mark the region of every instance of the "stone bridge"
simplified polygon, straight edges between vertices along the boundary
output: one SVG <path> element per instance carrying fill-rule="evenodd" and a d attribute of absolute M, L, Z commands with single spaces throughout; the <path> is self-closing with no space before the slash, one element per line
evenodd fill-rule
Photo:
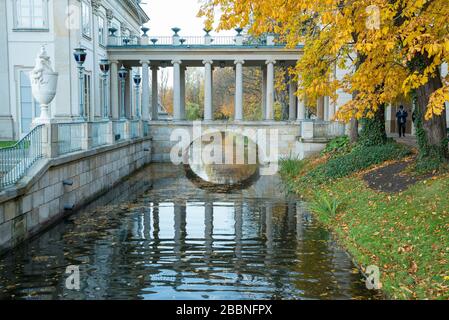
<path fill-rule="evenodd" d="M 315 153 L 320 152 L 331 138 L 343 135 L 345 132 L 345 125 L 337 122 L 314 121 L 310 120 L 298 121 L 206 121 L 199 122 L 185 121 L 175 121 L 159 120 L 149 122 L 149 133 L 152 138 L 152 161 L 157 162 L 170 162 L 170 152 L 176 144 L 180 143 L 180 139 L 179 135 L 183 132 L 187 133 L 192 140 L 194 136 L 194 128 L 199 129 L 201 135 L 207 132 L 232 132 L 249 137 L 261 130 L 265 130 L 268 141 L 270 136 L 277 139 L 276 147 L 279 160 L 283 158 L 292 157 L 302 159 Z M 265 152 L 272 152 L 272 149 Z"/>

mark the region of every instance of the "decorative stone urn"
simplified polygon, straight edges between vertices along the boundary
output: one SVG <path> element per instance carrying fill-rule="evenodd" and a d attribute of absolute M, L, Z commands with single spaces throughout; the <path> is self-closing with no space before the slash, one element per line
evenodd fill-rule
<path fill-rule="evenodd" d="M 57 87 L 58 73 L 53 71 L 49 57 L 44 46 L 42 46 L 40 51 L 35 61 L 36 61 L 34 69 L 30 73 L 30 77 L 33 97 L 39 102 L 41 111 L 39 118 L 34 119 L 33 125 L 44 124 L 50 122 L 49 105 L 55 97 Z"/>

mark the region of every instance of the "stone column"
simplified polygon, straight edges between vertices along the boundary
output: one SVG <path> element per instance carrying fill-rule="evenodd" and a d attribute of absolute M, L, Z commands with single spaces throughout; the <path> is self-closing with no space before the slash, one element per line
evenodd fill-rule
<path fill-rule="evenodd" d="M 204 60 L 203 63 L 205 66 L 205 79 L 204 100 L 205 98 L 204 107 L 204 120 L 213 120 L 212 98 L 212 67 L 213 61 L 211 60 Z"/>
<path fill-rule="evenodd" d="M 234 63 L 236 67 L 235 70 L 236 75 L 235 98 L 235 113 L 234 120 L 239 121 L 243 120 L 243 67 L 244 61 L 242 60 L 235 60 Z"/>
<path fill-rule="evenodd" d="M 266 111 L 265 120 L 274 120 L 274 66 L 276 62 L 275 60 L 268 60 L 266 61 L 267 69 L 267 85 L 266 100 L 267 98 L 266 105 Z"/>
<path fill-rule="evenodd" d="M 142 120 L 149 120 L 149 67 L 149 61 L 141 61 L 142 67 L 142 95 L 141 108 Z"/>
<path fill-rule="evenodd" d="M 306 118 L 306 114 L 305 99 L 303 98 L 298 97 L 297 104 L 298 105 L 297 108 L 298 108 L 297 113 L 297 120 L 305 120 Z"/>
<path fill-rule="evenodd" d="M 153 120 L 158 120 L 158 67 L 156 66 L 151 66 L 152 74 L 152 89 L 151 118 Z"/>
<path fill-rule="evenodd" d="M 125 81 L 125 118 L 130 119 L 132 119 L 133 115 L 132 100 L 133 102 L 133 79 L 132 81 L 133 73 L 132 68 L 127 68 L 128 73 L 126 78 Z"/>
<path fill-rule="evenodd" d="M 317 109 L 316 113 L 317 117 L 317 120 L 324 120 L 324 97 L 319 97 L 317 100 Z"/>
<path fill-rule="evenodd" d="M 289 82 L 289 120 L 292 121 L 296 120 L 296 96 L 295 94 L 297 89 L 296 84 L 293 80 L 292 77 Z"/>
<path fill-rule="evenodd" d="M 182 61 L 178 60 L 174 60 L 172 61 L 173 67 L 173 119 L 176 120 L 182 120 L 181 107 L 181 65 Z"/>
<path fill-rule="evenodd" d="M 266 115 L 266 111 L 267 95 L 266 91 L 267 87 L 267 70 L 266 66 L 263 66 L 262 69 L 262 118 L 265 119 Z"/>
<path fill-rule="evenodd" d="M 330 112 L 329 109 L 330 109 L 329 102 L 329 98 L 330 97 L 327 96 L 323 97 L 324 113 L 324 119 L 325 121 L 329 121 L 330 120 L 329 113 Z"/>
<path fill-rule="evenodd" d="M 333 119 L 335 115 L 336 109 L 335 111 L 336 104 L 330 101 L 330 97 L 328 97 L 329 101 L 329 120 L 333 120 Z"/>
<path fill-rule="evenodd" d="M 186 116 L 185 107 L 185 75 L 186 69 L 183 65 L 180 69 L 180 90 L 181 104 L 180 102 L 181 108 L 181 119 L 185 120 L 185 114 Z"/>
<path fill-rule="evenodd" d="M 118 61 L 111 61 L 110 85 L 110 105 L 112 117 L 112 119 L 118 119 L 120 118 L 119 111 L 119 91 L 118 70 Z"/>

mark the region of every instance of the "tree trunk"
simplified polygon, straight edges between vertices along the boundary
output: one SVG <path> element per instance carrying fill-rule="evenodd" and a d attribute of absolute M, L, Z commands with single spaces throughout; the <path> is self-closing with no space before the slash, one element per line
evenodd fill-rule
<path fill-rule="evenodd" d="M 374 118 L 366 118 L 362 119 L 363 123 L 363 127 L 359 138 L 358 143 L 365 146 L 369 146 L 385 144 L 387 141 L 387 137 L 385 129 L 385 106 L 381 104 L 374 114 Z"/>
<path fill-rule="evenodd" d="M 358 121 L 356 118 L 352 118 L 349 123 L 349 136 L 350 142 L 354 144 L 355 143 L 358 141 Z"/>
<path fill-rule="evenodd" d="M 426 112 L 430 97 L 433 92 L 442 87 L 441 77 L 438 73 L 435 77 L 430 78 L 428 82 L 417 89 L 416 113 L 419 122 L 417 126 L 418 145 L 419 147 L 420 156 L 425 158 L 430 157 L 435 157 L 444 159 L 448 159 L 447 136 L 446 111 L 445 109 L 442 114 L 438 116 L 434 115 L 431 119 L 425 121 L 424 116 Z"/>

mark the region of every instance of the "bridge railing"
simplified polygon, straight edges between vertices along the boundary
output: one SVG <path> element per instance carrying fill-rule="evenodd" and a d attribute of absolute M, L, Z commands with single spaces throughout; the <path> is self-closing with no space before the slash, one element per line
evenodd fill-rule
<path fill-rule="evenodd" d="M 108 134 L 109 136 L 109 128 L 110 128 L 108 119 L 104 121 L 100 121 L 91 123 L 92 131 L 92 147 L 96 147 L 108 144 L 110 140 Z"/>
<path fill-rule="evenodd" d="M 33 129 L 24 137 L 14 145 L 12 146 L 0 149 L 0 189 L 1 189 L 14 184 L 23 177 L 28 169 L 39 159 L 43 157 L 43 148 L 42 144 L 44 128 L 42 124 Z"/>
<path fill-rule="evenodd" d="M 57 126 L 57 133 L 58 141 L 57 139 L 58 151 L 58 155 L 62 155 L 82 150 L 83 130 L 83 122 L 73 122 L 71 123 L 59 123 L 55 126 Z"/>
<path fill-rule="evenodd" d="M 122 119 L 113 121 L 108 120 L 92 122 L 84 122 L 52 123 L 44 125 L 40 125 L 36 127 L 22 139 L 12 146 L 0 149 L 0 191 L 17 183 L 26 173 L 39 158 L 54 158 L 72 153 L 95 148 L 123 141 L 127 139 L 135 139 L 141 137 L 145 137 L 149 135 L 149 125 L 147 121 Z"/>
<path fill-rule="evenodd" d="M 126 120 L 114 120 L 113 122 L 113 126 L 114 140 L 117 141 L 123 140 L 126 139 Z"/>
<path fill-rule="evenodd" d="M 139 137 L 140 136 L 139 132 L 140 126 L 140 121 L 138 120 L 131 120 L 129 123 L 129 127 L 130 133 L 129 135 L 130 139 L 134 139 Z"/>
<path fill-rule="evenodd" d="M 301 122 L 301 137 L 304 139 L 331 139 L 339 136 L 343 136 L 345 133 L 345 124 L 341 122 L 331 121 L 327 121 L 307 120 Z"/>
<path fill-rule="evenodd" d="M 274 37 L 270 38 L 265 36 L 256 37 L 248 35 L 234 36 L 188 36 L 184 37 L 180 36 L 179 37 L 165 36 L 152 36 L 144 38 L 133 36 L 112 36 L 110 35 L 108 39 L 108 45 L 113 47 L 118 46 L 120 47 L 125 46 L 139 46 L 143 45 L 148 46 L 278 46 L 282 47 L 286 44 L 278 41 Z"/>

